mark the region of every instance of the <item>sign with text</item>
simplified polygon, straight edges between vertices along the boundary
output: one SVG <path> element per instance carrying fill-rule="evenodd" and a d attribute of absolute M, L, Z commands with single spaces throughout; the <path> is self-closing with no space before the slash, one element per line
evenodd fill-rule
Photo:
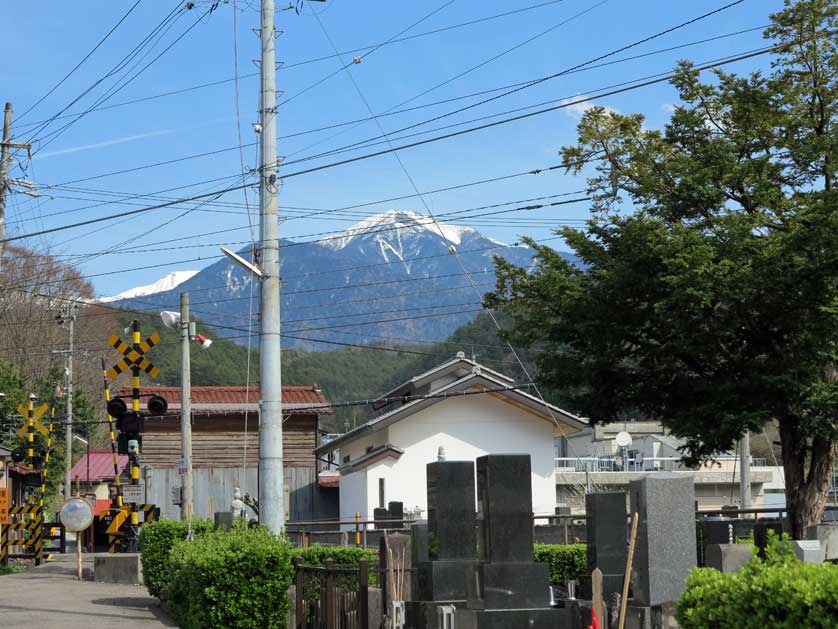
<path fill-rule="evenodd" d="M 176 463 L 177 473 L 182 476 L 188 474 L 188 468 L 187 459 L 183 458 L 179 458 Z"/>
<path fill-rule="evenodd" d="M 127 504 L 134 503 L 140 504 L 145 503 L 145 485 L 122 485 L 122 491 L 123 503 Z"/>
<path fill-rule="evenodd" d="M 0 487 L 0 525 L 5 525 L 9 524 L 9 489 Z"/>

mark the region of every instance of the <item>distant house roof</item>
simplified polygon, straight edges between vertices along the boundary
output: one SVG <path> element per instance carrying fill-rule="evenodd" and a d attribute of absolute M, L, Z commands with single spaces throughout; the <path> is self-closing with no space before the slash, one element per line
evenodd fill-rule
<path fill-rule="evenodd" d="M 192 386 L 192 412 L 255 412 L 259 411 L 260 390 L 255 386 Z M 333 411 L 321 390 L 315 386 L 282 386 L 282 393 L 283 414 L 329 414 Z M 142 387 L 142 393 L 159 395 L 166 399 L 170 410 L 179 410 L 181 406 L 180 387 L 152 387 Z M 131 387 L 121 387 L 120 396 L 131 396 Z M 141 408 L 145 406 L 146 396 L 141 401 Z"/>
<path fill-rule="evenodd" d="M 71 477 L 72 481 L 78 480 L 82 482 L 99 482 L 107 480 L 112 480 L 114 476 L 114 469 L 111 449 L 91 449 L 89 455 L 89 479 L 88 476 L 88 453 L 86 452 L 78 462 L 71 468 Z M 120 474 L 127 464 L 129 457 L 126 455 L 117 455 L 117 469 Z"/>
<path fill-rule="evenodd" d="M 544 401 L 516 387 L 510 378 L 484 367 L 472 360 L 465 359 L 461 352 L 456 358 L 412 379 L 409 383 L 420 382 L 424 384 L 437 380 L 446 375 L 453 376 L 453 380 L 421 394 L 400 393 L 405 396 L 400 405 L 343 434 L 320 446 L 314 452 L 319 455 L 329 452 L 366 434 L 383 429 L 449 397 L 482 393 L 502 400 L 549 421 L 555 420 L 561 422 L 574 432 L 587 428 L 587 421 Z M 405 384 L 392 391 L 402 392 Z M 386 396 L 381 400 L 390 399 Z"/>

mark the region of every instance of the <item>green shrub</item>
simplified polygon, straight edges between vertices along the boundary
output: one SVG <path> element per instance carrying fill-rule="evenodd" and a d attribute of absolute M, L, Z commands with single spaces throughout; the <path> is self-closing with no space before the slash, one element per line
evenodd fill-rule
<path fill-rule="evenodd" d="M 586 544 L 572 544 L 568 545 L 550 544 L 534 544 L 534 558 L 536 562 L 550 564 L 550 583 L 554 585 L 563 584 L 570 580 L 576 580 L 588 573 L 587 548 Z"/>
<path fill-rule="evenodd" d="M 367 559 L 370 567 L 369 580 L 369 585 L 373 586 L 377 585 L 377 573 L 373 571 L 378 565 L 376 552 L 370 549 L 352 547 L 330 546 L 323 546 L 319 544 L 315 544 L 306 548 L 296 549 L 293 555 L 302 557 L 304 563 L 310 565 L 323 565 L 327 559 L 333 559 L 336 565 L 358 565 L 361 559 Z"/>
<path fill-rule="evenodd" d="M 8 564 L 6 565 L 0 565 L 0 575 L 15 574 L 23 571 L 23 567 L 17 564 Z"/>
<path fill-rule="evenodd" d="M 830 564 L 807 564 L 796 560 L 789 541 L 769 540 L 764 561 L 755 555 L 747 565 L 737 573 L 722 573 L 711 568 L 694 568 L 687 580 L 687 588 L 676 608 L 676 618 L 683 629 L 702 629 L 718 627 L 736 627 L 743 629 L 790 628 L 827 628 L 838 627 L 838 566 Z"/>
<path fill-rule="evenodd" d="M 249 529 L 238 528 L 211 532 L 193 541 L 180 542 L 172 549 L 169 560 L 168 604 L 180 629 L 199 629 L 206 628 L 279 629 L 287 626 L 288 600 L 288 589 L 293 577 L 292 558 L 295 552 L 287 539 L 275 536 L 263 526 Z"/>
<path fill-rule="evenodd" d="M 159 597 L 166 586 L 168 581 L 167 564 L 170 552 L 176 543 L 187 538 L 188 529 L 187 522 L 167 520 L 160 520 L 144 525 L 141 529 L 139 541 L 143 571 L 144 582 L 150 594 Z M 210 520 L 193 520 L 193 531 L 196 537 L 201 536 L 214 528 Z"/>

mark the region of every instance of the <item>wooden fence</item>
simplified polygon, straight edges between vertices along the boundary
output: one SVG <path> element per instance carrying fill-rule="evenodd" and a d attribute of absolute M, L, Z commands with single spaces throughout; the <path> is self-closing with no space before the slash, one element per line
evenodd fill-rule
<path fill-rule="evenodd" d="M 367 560 L 361 560 L 358 565 L 337 565 L 330 559 L 322 566 L 304 565 L 299 557 L 294 560 L 295 572 L 295 629 L 369 629 L 369 568 Z"/>

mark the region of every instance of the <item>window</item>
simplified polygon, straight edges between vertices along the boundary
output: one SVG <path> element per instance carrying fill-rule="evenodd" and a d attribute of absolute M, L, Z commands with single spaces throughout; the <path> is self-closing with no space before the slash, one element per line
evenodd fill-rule
<path fill-rule="evenodd" d="M 349 463 L 350 459 L 350 454 L 349 456 L 348 454 L 343 457 L 343 463 Z"/>
<path fill-rule="evenodd" d="M 385 483 L 385 478 L 379 478 L 378 489 L 379 498 L 378 503 L 379 508 L 386 508 Z"/>

